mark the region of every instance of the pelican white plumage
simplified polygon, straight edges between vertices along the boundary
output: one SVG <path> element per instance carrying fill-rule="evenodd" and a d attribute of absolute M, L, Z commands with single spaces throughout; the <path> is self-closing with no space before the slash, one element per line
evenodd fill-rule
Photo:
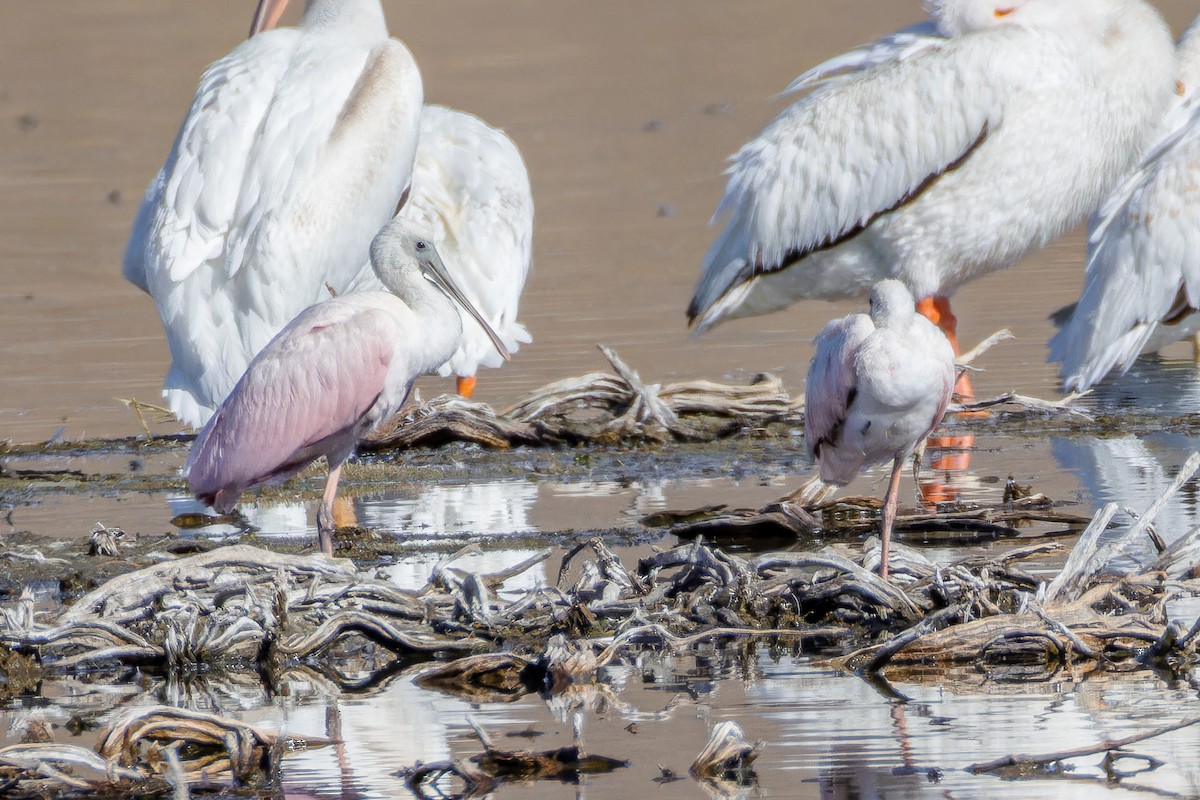
<path fill-rule="evenodd" d="M 890 279 L 879 282 L 870 291 L 870 314 L 855 313 L 828 323 L 814 340 L 815 351 L 807 374 L 805 392 L 805 433 L 807 449 L 818 467 L 818 475 L 800 490 L 808 499 L 818 499 L 851 482 L 865 466 L 892 461 L 892 471 L 882 511 L 881 575 L 887 578 L 890 536 L 895 517 L 900 473 L 904 462 L 943 419 L 955 384 L 955 355 L 947 338 L 935 325 L 917 313 L 911 292 L 899 281 Z"/>
<path fill-rule="evenodd" d="M 427 104 L 423 110 L 410 194 L 397 216 L 436 244 L 462 293 L 489 323 L 511 353 L 532 340 L 526 328 L 516 321 L 520 299 L 531 263 L 534 208 L 529 176 L 519 150 L 508 136 L 469 113 Z M 480 327 L 468 322 L 464 325 L 462 343 L 452 357 L 437 370 L 440 376 L 457 375 L 459 393 L 470 398 L 475 385 L 478 366 L 499 367 L 503 362 L 491 340 Z M 379 282 L 368 263 L 347 290 L 378 289 Z"/>
<path fill-rule="evenodd" d="M 1050 342 L 1050 360 L 1060 362 L 1064 387 L 1070 391 L 1085 391 L 1115 368 L 1125 371 L 1142 352 L 1152 352 L 1200 331 L 1200 16 L 1189 27 L 1178 45 L 1180 97 L 1167 114 L 1159 137 L 1140 164 L 1109 197 L 1091 221 L 1084 288 L 1068 319 Z"/>
<path fill-rule="evenodd" d="M 948 297 L 959 285 L 983 273 L 1010 265 L 1082 219 L 1144 151 L 1171 97 L 1176 67 L 1169 31 L 1159 15 L 1143 0 L 929 0 L 931 24 L 911 28 L 816 67 L 793 85 L 810 90 L 732 157 L 727 186 L 714 218 L 728 217 L 706 256 L 687 316 L 698 332 L 723 320 L 777 311 L 802 298 L 834 299 L 860 295 L 882 278 L 902 279 L 922 304 L 955 342 Z"/>
<path fill-rule="evenodd" d="M 234 388 L 198 436 L 187 461 L 188 482 L 198 499 L 228 514 L 248 487 L 289 478 L 323 455 L 329 463 L 329 473 L 317 519 L 322 552 L 332 555 L 333 505 L 342 466 L 360 439 L 400 410 L 417 376 L 431 373 L 446 362 L 460 345 L 463 325 L 452 299 L 475 318 L 502 357 L 508 357 L 504 345 L 456 286 L 432 243 L 407 228 L 402 220 L 393 220 L 378 234 L 371 247 L 371 263 L 385 291 L 365 291 L 332 298 L 308 308 L 285 327 L 256 356 Z"/>
<path fill-rule="evenodd" d="M 324 285 L 346 283 L 367 259 L 371 238 L 394 214 L 410 182 L 423 97 L 420 74 L 406 46 L 389 37 L 379 0 L 308 0 L 298 27 L 254 33 L 275 23 L 288 0 L 259 0 L 250 38 L 207 69 L 164 166 L 150 187 L 135 221 L 124 259 L 124 276 L 155 298 L 173 359 L 163 390 L 171 410 L 184 422 L 197 426 L 205 422 L 236 382 L 253 356 L 302 309 L 328 296 Z"/>

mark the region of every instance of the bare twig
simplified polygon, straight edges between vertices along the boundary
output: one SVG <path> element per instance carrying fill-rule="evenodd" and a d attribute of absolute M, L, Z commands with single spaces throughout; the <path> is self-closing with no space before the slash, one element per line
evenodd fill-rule
<path fill-rule="evenodd" d="M 1200 723 L 1200 717 L 1193 717 L 1188 719 L 1118 739 L 1106 740 L 1094 745 L 1086 746 L 1039 755 L 1011 754 L 991 761 L 975 763 L 967 767 L 967 771 L 974 773 L 994 772 L 1010 767 L 1017 767 L 1047 765 L 1068 759 L 1109 751 L 1117 750 L 1128 745 L 1188 727 Z"/>

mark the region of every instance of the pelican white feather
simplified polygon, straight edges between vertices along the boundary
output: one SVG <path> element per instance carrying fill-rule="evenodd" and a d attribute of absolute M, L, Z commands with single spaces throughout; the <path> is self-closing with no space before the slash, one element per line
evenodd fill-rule
<path fill-rule="evenodd" d="M 855 72 L 905 59 L 921 51 L 944 43 L 946 39 L 933 21 L 925 21 L 907 27 L 827 60 L 801 74 L 780 93 L 781 97 L 805 91 L 841 78 L 848 78 Z"/>
<path fill-rule="evenodd" d="M 723 320 L 778 310 L 801 298 L 833 299 L 860 295 L 881 278 L 898 277 L 919 297 L 944 296 L 983 272 L 1008 266 L 1082 219 L 1136 160 L 1149 141 L 1170 99 L 1175 63 L 1169 32 L 1158 14 L 1142 0 L 1028 0 L 997 5 L 987 0 L 949 0 L 928 4 L 932 20 L 914 32 L 902 32 L 819 66 L 797 82 L 816 89 L 790 106 L 732 158 L 727 186 L 714 217 L 725 224 L 706 254 L 688 316 L 698 332 Z"/>
<path fill-rule="evenodd" d="M 1059 362 L 1065 389 L 1083 392 L 1115 369 L 1126 371 L 1141 353 L 1156 350 L 1200 331 L 1200 80 L 1200 21 L 1198 17 L 1179 41 L 1180 82 L 1184 92 L 1163 120 L 1160 136 L 1137 166 L 1107 199 L 1090 223 L 1085 283 L 1078 301 L 1050 343 L 1050 360 Z"/>
<path fill-rule="evenodd" d="M 325 282 L 344 283 L 366 259 L 372 236 L 393 214 L 410 180 L 423 95 L 418 69 L 405 45 L 388 37 L 379 0 L 309 0 L 299 26 L 256 34 L 206 70 L 167 160 L 139 209 L 126 251 L 125 276 L 154 296 L 173 357 L 163 392 L 173 412 L 188 424 L 201 425 L 231 389 L 253 356 L 301 310 L 326 296 Z M 278 0 L 263 0 L 259 8 L 283 6 Z"/>

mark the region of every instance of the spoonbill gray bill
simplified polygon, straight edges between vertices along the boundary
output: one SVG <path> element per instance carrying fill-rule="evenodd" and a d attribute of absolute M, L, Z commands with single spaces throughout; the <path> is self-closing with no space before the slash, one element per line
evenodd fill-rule
<path fill-rule="evenodd" d="M 803 497 L 819 500 L 851 482 L 866 466 L 892 461 L 892 470 L 882 510 L 880 575 L 887 579 L 890 538 L 896 513 L 899 478 L 904 462 L 940 423 L 950 401 L 955 382 L 955 355 L 948 339 L 933 323 L 916 312 L 912 295 L 901 281 L 889 279 L 878 282 L 869 292 L 870 314 L 854 313 L 828 323 L 814 340 L 815 350 L 807 375 L 805 393 L 805 443 L 817 466 L 819 474 L 802 488 Z"/>
<path fill-rule="evenodd" d="M 1083 292 L 1059 331 L 1050 341 L 1050 360 L 1061 362 L 1061 375 L 1067 391 L 1083 391 L 1104 378 L 1115 367 L 1125 372 L 1142 352 L 1151 352 L 1200 332 L 1200 16 L 1189 27 L 1179 44 L 1179 98 L 1165 117 L 1160 136 L 1139 165 L 1103 204 L 1090 225 L 1087 267 Z"/>
<path fill-rule="evenodd" d="M 395 213 L 410 182 L 423 100 L 422 79 L 406 46 L 389 37 L 379 0 L 308 0 L 298 27 L 257 32 L 276 21 L 287 0 L 259 0 L 251 37 L 206 70 L 164 166 L 150 186 L 133 225 L 124 260 L 124 276 L 154 297 L 173 357 L 163 392 L 174 415 L 198 428 L 224 399 L 256 353 L 300 311 L 328 296 L 325 284 L 345 285 L 367 260 L 372 237 Z"/>
<path fill-rule="evenodd" d="M 312 306 L 295 318 L 256 356 L 234 388 L 198 436 L 185 465 L 189 484 L 196 497 L 221 513 L 230 513 L 247 487 L 288 479 L 323 455 L 330 468 L 317 518 L 321 551 L 332 556 L 333 506 L 342 467 L 359 440 L 400 410 L 417 376 L 431 373 L 448 360 L 462 342 L 462 323 L 455 303 L 476 319 L 502 357 L 508 357 L 502 341 L 463 295 L 447 272 L 432 242 L 409 230 L 402 221 L 393 220 L 373 239 L 370 261 L 385 291 L 360 292 L 336 297 Z"/>
<path fill-rule="evenodd" d="M 698 333 L 724 320 L 778 311 L 803 298 L 835 299 L 861 295 L 882 278 L 902 279 L 957 349 L 956 323 L 947 299 L 963 282 L 1012 264 L 1083 219 L 1143 153 L 1164 114 L 1174 89 L 1175 59 L 1169 30 L 1157 12 L 1143 0 L 928 0 L 929 21 L 824 63 L 799 78 L 789 89 L 809 90 L 732 157 L 727 185 L 714 217 L 725 224 L 706 254 L 687 316 Z"/>
<path fill-rule="evenodd" d="M 397 217 L 434 242 L 467 300 L 482 314 L 512 354 L 532 337 L 516 319 L 521 295 L 531 263 L 534 208 L 528 172 L 518 149 L 507 135 L 468 113 L 428 104 L 423 108 L 410 195 Z M 465 325 L 459 349 L 437 370 L 440 376 L 456 375 L 458 393 L 469 398 L 474 391 L 478 366 L 497 367 L 503 362 L 489 337 L 476 325 Z M 368 263 L 348 290 L 382 288 Z"/>

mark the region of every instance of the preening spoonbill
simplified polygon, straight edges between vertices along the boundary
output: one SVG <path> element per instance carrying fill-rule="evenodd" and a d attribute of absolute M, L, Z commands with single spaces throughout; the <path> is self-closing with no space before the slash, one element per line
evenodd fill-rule
<path fill-rule="evenodd" d="M 834 299 L 862 295 L 881 278 L 900 278 L 957 346 L 948 298 L 964 281 L 1012 264 L 1083 219 L 1145 151 L 1175 88 L 1175 59 L 1169 31 L 1158 13 L 1142 0 L 928 0 L 929 22 L 832 60 L 801 77 L 792 87 L 812 91 L 789 107 L 732 157 L 727 186 L 715 215 L 726 223 L 705 255 L 688 317 L 699 332 L 727 319 L 777 311 L 802 298 Z"/>
<path fill-rule="evenodd" d="M 199 427 L 223 400 L 255 354 L 301 310 L 329 296 L 325 286 L 346 284 L 367 260 L 371 238 L 394 215 L 410 182 L 423 100 L 421 79 L 407 47 L 389 37 L 379 0 L 309 0 L 298 27 L 264 31 L 246 41 L 206 69 L 171 151 L 139 209 L 125 254 L 124 275 L 155 298 L 173 359 L 163 389 L 171 410 L 184 422 Z M 252 35 L 277 20 L 287 0 L 259 0 Z"/>
<path fill-rule="evenodd" d="M 189 484 L 197 498 L 222 513 L 231 512 L 243 491 L 258 484 L 286 480 L 323 455 L 329 463 L 329 472 L 317 518 L 321 550 L 332 555 L 333 505 L 342 466 L 360 439 L 399 410 L 418 376 L 431 373 L 448 360 L 461 343 L 463 325 L 454 302 L 470 313 L 490 337 L 499 354 L 508 356 L 501 340 L 455 286 L 432 243 L 394 220 L 381 231 L 371 245 L 371 263 L 385 291 L 358 292 L 329 299 L 310 307 L 288 324 L 257 356 L 196 439 L 186 465 Z"/>
<path fill-rule="evenodd" d="M 947 338 L 934 324 L 916 312 L 913 297 L 902 282 L 890 278 L 876 284 L 869 292 L 870 314 L 855 313 L 828 323 L 814 340 L 815 350 L 807 375 L 805 393 L 805 433 L 807 449 L 818 467 L 818 476 L 801 490 L 811 499 L 819 499 L 853 480 L 865 466 L 892 461 L 892 469 L 882 511 L 880 575 L 887 578 L 890 537 L 896 513 L 899 476 L 905 460 L 941 421 L 952 396 L 955 380 L 955 355 Z"/>
<path fill-rule="evenodd" d="M 1067 391 L 1085 391 L 1116 367 L 1126 371 L 1141 352 L 1152 352 L 1200 331 L 1200 16 L 1183 36 L 1178 47 L 1180 96 L 1165 118 L 1160 137 L 1140 164 L 1110 196 L 1093 219 L 1089 233 L 1088 261 L 1083 291 L 1070 316 L 1050 342 L 1050 360 L 1061 362 L 1062 380 Z"/>
<path fill-rule="evenodd" d="M 516 318 L 521 295 L 531 263 L 534 206 L 527 169 L 515 144 L 500 130 L 467 113 L 434 105 L 424 106 L 410 195 L 397 217 L 434 242 L 466 299 L 485 317 L 511 353 L 532 339 Z M 470 398 L 474 387 L 478 366 L 499 367 L 503 360 L 481 328 L 467 323 L 459 348 L 447 363 L 438 368 L 439 376 L 457 375 L 458 393 Z M 380 288 L 368 263 L 350 289 Z"/>

